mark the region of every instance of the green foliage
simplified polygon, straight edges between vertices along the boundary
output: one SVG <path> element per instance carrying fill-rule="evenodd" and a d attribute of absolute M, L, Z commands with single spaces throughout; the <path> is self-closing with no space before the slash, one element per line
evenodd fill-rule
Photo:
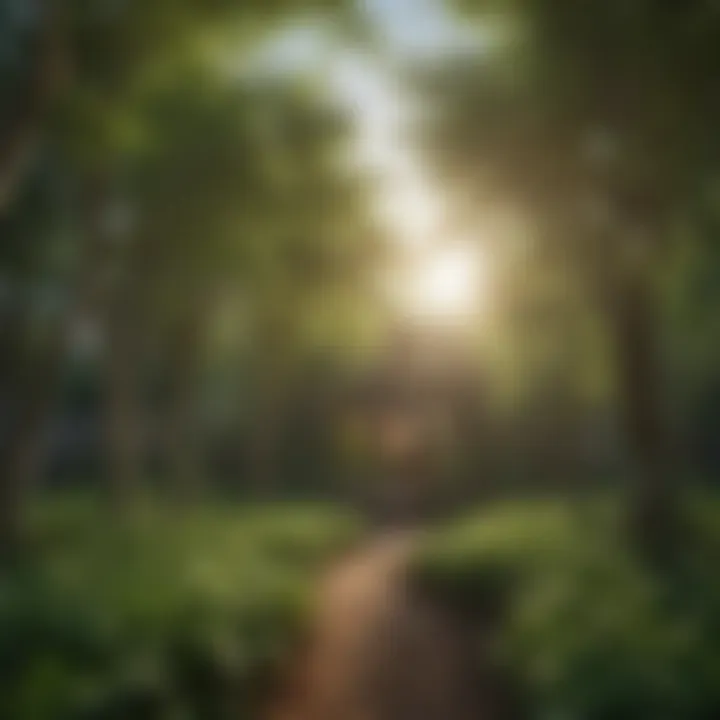
<path fill-rule="evenodd" d="M 35 559 L 3 579 L 0 602 L 0 716 L 22 720 L 50 718 L 205 718 L 246 717 L 263 698 L 269 682 L 299 636 L 314 579 L 329 557 L 352 541 L 359 529 L 353 518 L 319 507 L 207 508 L 185 515 L 153 509 L 123 527 L 102 514 L 94 504 L 84 501 L 52 504 L 36 513 L 37 542 Z"/>
<path fill-rule="evenodd" d="M 717 503 L 704 504 L 695 514 L 695 531 L 682 563 L 671 576 L 662 579 L 650 573 L 629 551 L 620 538 L 618 513 L 611 502 L 600 508 L 553 504 L 512 507 L 470 518 L 430 536 L 415 568 L 419 579 L 446 600 L 467 610 L 480 611 L 493 597 L 505 603 L 505 621 L 501 629 L 500 655 L 521 679 L 529 693 L 535 717 L 668 719 L 717 717 L 720 702 L 716 680 L 720 662 L 720 634 L 717 620 L 720 609 L 720 590 L 715 571 L 718 556 Z"/>

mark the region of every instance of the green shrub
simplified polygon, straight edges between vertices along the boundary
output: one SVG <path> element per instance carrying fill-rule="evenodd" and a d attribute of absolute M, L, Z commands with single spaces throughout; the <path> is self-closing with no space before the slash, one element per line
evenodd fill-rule
<path fill-rule="evenodd" d="M 150 509 L 133 523 L 118 524 L 91 503 L 55 503 L 36 512 L 33 557 L 3 577 L 0 586 L 0 717 L 15 720 L 131 718 L 135 720 L 251 717 L 281 658 L 285 657 L 301 629 L 316 575 L 327 559 L 354 540 L 360 528 L 355 520 L 330 509 L 298 506 L 271 508 L 210 508 L 182 513 Z"/>
<path fill-rule="evenodd" d="M 660 579 L 635 558 L 621 539 L 617 513 L 607 506 L 596 508 L 546 503 L 505 508 L 472 517 L 430 534 L 419 552 L 414 570 L 416 579 L 449 603 L 480 613 L 489 598 L 502 598 L 506 605 L 500 632 L 499 660 L 509 665 L 528 692 L 536 718 L 686 720 L 720 717 L 720 578 L 717 573 L 720 543 L 720 511 L 717 504 L 705 503 L 693 513 L 695 532 L 688 544 L 684 561 L 672 574 Z"/>

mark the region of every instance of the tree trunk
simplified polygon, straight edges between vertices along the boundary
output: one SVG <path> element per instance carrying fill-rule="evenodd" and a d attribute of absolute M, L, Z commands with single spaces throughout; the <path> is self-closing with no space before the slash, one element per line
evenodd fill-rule
<path fill-rule="evenodd" d="M 143 439 L 142 414 L 139 407 L 138 349 L 136 338 L 130 327 L 132 320 L 122 307 L 109 322 L 106 352 L 105 418 L 106 466 L 111 501 L 118 512 L 123 513 L 130 511 L 136 503 L 141 484 L 143 469 Z"/>
<path fill-rule="evenodd" d="M 0 456 L 0 552 L 6 555 L 15 552 L 22 541 L 26 497 L 42 463 L 46 422 L 59 385 L 65 346 L 66 319 L 59 321 L 41 358 L 27 365 L 25 354 L 27 312 L 21 312 L 20 323 L 9 332 L 4 363 L 8 372 L 4 403 L 9 422 Z M 0 128 L 0 216 L 9 209 L 39 140 L 44 121 L 61 88 L 67 69 L 64 36 L 59 3 L 54 0 L 46 0 L 41 6 L 41 13 L 28 80 L 8 126 Z"/>
<path fill-rule="evenodd" d="M 27 309 L 15 317 L 11 327 L 7 328 L 3 345 L 4 355 L 2 367 L 6 378 L 3 402 L 10 422 L 0 457 L 0 551 L 15 549 L 21 539 L 26 499 L 34 484 L 43 461 L 44 434 L 48 419 L 60 387 L 69 334 L 77 317 L 89 312 L 94 316 L 102 315 L 108 299 L 108 242 L 102 230 L 102 213 L 106 197 L 105 174 L 101 173 L 89 179 L 86 211 L 88 226 L 79 241 L 77 266 L 70 281 L 71 296 L 65 313 L 58 318 L 37 358 L 33 358 L 27 347 L 27 331 L 31 310 Z M 117 367 L 121 362 L 120 355 L 112 355 Z"/>
<path fill-rule="evenodd" d="M 49 417 L 59 394 L 70 331 L 77 312 L 88 299 L 95 281 L 96 253 L 88 238 L 83 238 L 78 250 L 80 259 L 76 274 L 72 281 L 72 298 L 64 314 L 56 318 L 41 348 L 29 348 L 28 329 L 32 322 L 32 308 L 28 306 L 17 311 L 12 321 L 8 323 L 2 345 L 3 397 L 4 411 L 9 422 L 0 457 L 0 545 L 11 550 L 18 545 L 23 533 L 23 518 L 27 497 L 34 487 L 44 459 L 44 441 Z"/>
<path fill-rule="evenodd" d="M 66 79 L 68 70 L 64 31 L 60 9 L 62 3 L 57 0 L 45 0 L 41 5 L 41 18 L 37 32 L 34 55 L 25 90 L 17 102 L 17 108 L 9 127 L 0 128 L 0 214 L 4 213 L 12 203 L 18 187 L 41 137 L 44 122 Z"/>
<path fill-rule="evenodd" d="M 64 353 L 64 334 L 58 332 L 41 356 L 26 367 L 18 367 L 24 361 L 23 354 L 15 349 L 18 366 L 13 374 L 15 385 L 6 392 L 5 402 L 10 424 L 5 437 L 0 460 L 0 553 L 5 556 L 14 554 L 22 544 L 25 527 L 25 512 L 27 496 L 31 491 L 43 463 L 45 435 L 48 419 L 59 389 Z"/>
<path fill-rule="evenodd" d="M 288 383 L 287 372 L 287 355 L 292 345 L 293 328 L 283 308 L 271 308 L 260 317 L 255 340 L 255 361 L 253 365 L 253 382 L 256 387 L 254 412 L 248 437 L 247 466 L 249 487 L 253 493 L 260 497 L 270 498 L 277 493 L 281 467 L 279 461 L 280 446 Z"/>
<path fill-rule="evenodd" d="M 32 310 L 29 306 L 15 311 L 5 330 L 3 341 L 4 410 L 9 423 L 0 457 L 0 549 L 12 552 L 21 540 L 26 499 L 34 485 L 43 461 L 45 432 L 49 415 L 59 391 L 67 348 L 68 335 L 77 314 L 97 301 L 98 271 L 102 250 L 97 235 L 89 232 L 80 238 L 78 250 L 79 262 L 71 281 L 71 296 L 66 312 L 55 320 L 42 347 L 32 350 L 28 347 L 28 328 L 32 320 Z"/>
<path fill-rule="evenodd" d="M 198 420 L 199 412 L 199 387 L 204 334 L 204 325 L 206 318 L 202 308 L 198 308 L 186 318 L 177 339 L 172 365 L 173 374 L 168 422 L 168 468 L 172 478 L 171 488 L 176 491 L 178 499 L 184 502 L 196 501 L 201 494 L 204 472 L 202 457 L 202 445 Z"/>
<path fill-rule="evenodd" d="M 673 451 L 663 399 L 663 381 L 661 363 L 659 304 L 654 285 L 648 274 L 639 272 L 626 274 L 616 286 L 611 319 L 614 335 L 620 423 L 625 436 L 631 460 L 634 483 L 632 501 L 630 510 L 632 530 L 641 549 L 657 560 L 665 559 L 671 548 L 676 527 L 676 504 L 673 489 Z"/>
<path fill-rule="evenodd" d="M 277 460 L 280 417 L 278 398 L 278 390 L 274 382 L 270 380 L 263 383 L 256 411 L 252 418 L 252 427 L 250 433 L 249 462 L 249 480 L 251 489 L 257 497 L 270 498 L 276 493 L 278 478 L 278 465 Z"/>
<path fill-rule="evenodd" d="M 86 267 L 83 274 L 86 286 L 80 299 L 79 310 L 97 317 L 105 331 L 104 368 L 104 444 L 109 497 L 115 509 L 121 513 L 129 512 L 137 500 L 143 467 L 142 428 L 139 400 L 140 326 L 142 302 L 134 273 L 135 247 L 128 238 L 114 238 L 107 223 L 108 206 L 112 198 L 111 175 L 107 168 L 100 167 L 86 177 L 85 198 L 85 230 L 88 246 Z"/>

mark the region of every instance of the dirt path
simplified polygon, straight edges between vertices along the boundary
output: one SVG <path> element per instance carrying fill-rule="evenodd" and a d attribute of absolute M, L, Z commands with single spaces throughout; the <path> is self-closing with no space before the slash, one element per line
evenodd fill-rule
<path fill-rule="evenodd" d="M 468 720 L 472 718 L 496 718 L 498 714 L 482 712 L 477 702 L 477 693 L 469 680 L 461 637 L 446 617 L 411 593 L 406 582 L 407 561 L 416 539 L 412 533 L 384 536 L 334 569 L 320 587 L 315 620 L 306 654 L 296 662 L 293 675 L 279 704 L 271 713 L 268 720 Z"/>

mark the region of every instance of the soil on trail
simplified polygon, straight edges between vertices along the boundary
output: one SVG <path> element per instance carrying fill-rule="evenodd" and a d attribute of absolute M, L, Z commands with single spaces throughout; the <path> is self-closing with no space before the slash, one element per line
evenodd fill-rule
<path fill-rule="evenodd" d="M 417 538 L 411 533 L 398 533 L 384 536 L 334 568 L 319 588 L 315 618 L 308 645 L 302 657 L 295 660 L 290 679 L 267 720 L 466 720 L 481 718 L 493 719 L 511 717 L 508 713 L 501 713 L 490 692 L 485 692 L 475 664 L 471 675 L 468 664 L 468 636 L 447 615 L 412 592 L 407 582 L 408 558 Z"/>

